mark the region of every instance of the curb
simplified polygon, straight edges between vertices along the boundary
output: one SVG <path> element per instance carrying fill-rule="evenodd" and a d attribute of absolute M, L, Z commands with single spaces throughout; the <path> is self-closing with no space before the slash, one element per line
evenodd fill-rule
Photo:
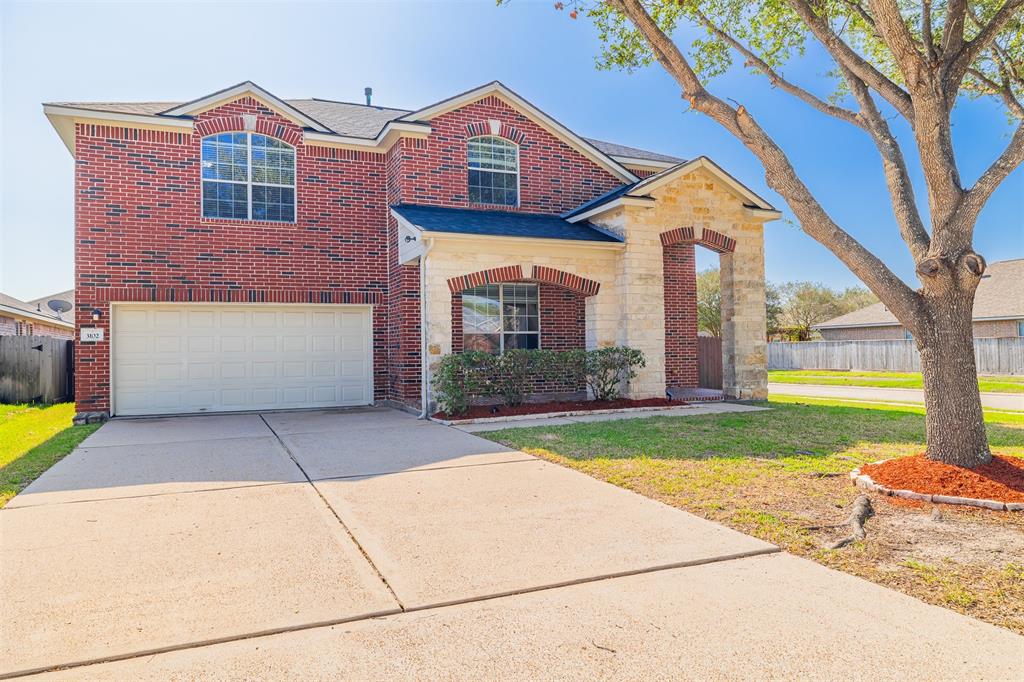
<path fill-rule="evenodd" d="M 871 492 L 877 492 L 884 495 L 939 504 L 945 504 L 971 506 L 998 511 L 1024 511 L 1024 503 L 1007 503 L 986 499 L 958 497 L 935 494 L 927 494 L 901 489 L 892 489 L 875 482 L 869 475 L 861 473 L 859 466 L 850 473 L 850 478 L 856 486 Z M 888 460 L 880 460 L 871 464 L 880 464 Z"/>
<path fill-rule="evenodd" d="M 597 414 L 610 414 L 619 413 L 628 414 L 638 412 L 654 412 L 696 407 L 692 404 L 687 402 L 681 402 L 677 405 L 593 410 L 576 410 L 505 416 L 447 420 L 430 417 L 431 421 L 447 426 L 489 423 L 524 421 L 524 420 L 588 415 Z"/>

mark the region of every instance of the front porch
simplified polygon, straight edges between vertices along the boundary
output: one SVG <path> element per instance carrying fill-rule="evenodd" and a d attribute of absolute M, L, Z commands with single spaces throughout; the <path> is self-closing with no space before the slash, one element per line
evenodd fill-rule
<path fill-rule="evenodd" d="M 623 392 L 630 399 L 668 398 L 699 402 L 724 399 L 763 399 L 767 394 L 764 283 L 763 223 L 777 215 L 774 211 L 753 208 L 715 174 L 701 166 L 684 173 L 666 173 L 667 181 L 649 184 L 645 201 L 624 201 L 622 197 L 577 215 L 551 216 L 452 209 L 397 206 L 392 209 L 400 261 L 408 265 L 421 289 L 417 345 L 422 349 L 423 373 L 429 383 L 434 362 L 448 354 L 471 350 L 498 352 L 513 348 L 570 350 L 627 347 L 642 351 L 646 362 Z M 722 284 L 722 390 L 718 392 L 699 387 L 695 248 L 700 245 L 719 254 Z M 581 387 L 561 385 L 538 386 L 538 393 L 572 394 Z"/>

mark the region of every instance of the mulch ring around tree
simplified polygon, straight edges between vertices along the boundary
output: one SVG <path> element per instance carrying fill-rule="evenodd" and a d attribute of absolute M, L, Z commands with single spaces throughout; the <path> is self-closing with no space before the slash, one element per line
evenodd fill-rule
<path fill-rule="evenodd" d="M 663 398 L 638 399 L 637 400 L 623 399 L 612 400 L 560 401 L 553 401 L 537 403 L 524 403 L 518 406 L 500 405 L 473 405 L 463 414 L 450 416 L 443 412 L 434 413 L 433 418 L 445 420 L 451 419 L 460 420 L 527 415 L 537 415 L 551 413 L 605 410 L 615 410 L 646 407 L 678 407 L 687 406 L 685 402 Z"/>
<path fill-rule="evenodd" d="M 892 459 L 861 466 L 854 477 L 857 484 L 870 489 L 870 484 L 883 493 L 914 499 L 928 499 L 936 503 L 969 504 L 996 509 L 1024 510 L 1024 458 L 994 455 L 990 463 L 969 469 L 930 460 L 922 454 Z M 901 495 L 909 491 L 914 495 Z M 979 504 L 987 501 L 994 504 Z"/>

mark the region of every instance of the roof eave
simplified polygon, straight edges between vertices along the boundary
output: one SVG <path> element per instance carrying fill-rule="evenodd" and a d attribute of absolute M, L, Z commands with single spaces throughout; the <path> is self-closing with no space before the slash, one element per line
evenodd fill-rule
<path fill-rule="evenodd" d="M 521 96 L 498 81 L 488 83 L 407 114 L 397 120 L 409 122 L 427 120 L 456 109 L 491 94 L 498 94 L 526 113 L 532 118 L 585 156 L 627 182 L 636 182 L 639 178 L 612 157 L 606 154 Z"/>

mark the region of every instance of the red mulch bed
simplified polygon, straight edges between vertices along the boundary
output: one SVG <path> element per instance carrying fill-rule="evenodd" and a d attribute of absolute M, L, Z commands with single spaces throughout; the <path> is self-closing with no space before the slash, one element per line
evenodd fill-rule
<path fill-rule="evenodd" d="M 685 402 L 663 398 L 651 398 L 639 400 L 622 399 L 603 401 L 557 401 L 538 403 L 525 403 L 515 407 L 504 405 L 481 405 L 473 406 L 465 413 L 453 417 L 441 412 L 434 414 L 435 419 L 468 419 L 550 413 L 550 412 L 583 411 L 645 407 L 686 406 Z"/>
<path fill-rule="evenodd" d="M 967 469 L 930 460 L 923 455 L 915 455 L 886 461 L 880 464 L 868 464 L 861 467 L 861 472 L 870 476 L 875 482 L 892 489 L 903 489 L 925 494 L 934 494 L 1009 502 L 1024 502 L 1024 458 L 993 455 L 991 463 L 971 469 Z"/>

